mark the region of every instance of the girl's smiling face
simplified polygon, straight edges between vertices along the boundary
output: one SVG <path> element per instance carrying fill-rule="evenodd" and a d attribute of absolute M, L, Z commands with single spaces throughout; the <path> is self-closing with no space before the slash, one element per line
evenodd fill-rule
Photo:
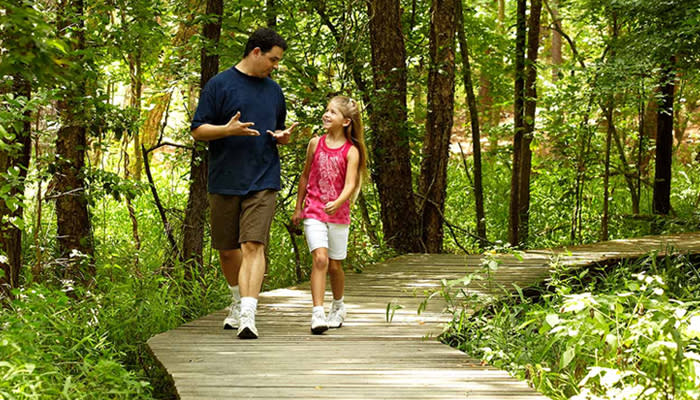
<path fill-rule="evenodd" d="M 349 124 L 350 120 L 343 115 L 338 107 L 335 102 L 331 102 L 327 107 L 325 112 L 322 117 L 323 128 L 328 131 L 336 129 L 341 129 Z"/>

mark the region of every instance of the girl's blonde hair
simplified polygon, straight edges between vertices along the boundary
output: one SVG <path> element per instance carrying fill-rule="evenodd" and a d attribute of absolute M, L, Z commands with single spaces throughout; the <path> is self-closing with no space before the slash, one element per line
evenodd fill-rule
<path fill-rule="evenodd" d="M 359 165 L 357 187 L 352 197 L 353 203 L 359 194 L 363 180 L 368 175 L 367 170 L 367 150 L 364 139 L 364 129 L 361 116 L 361 110 L 359 104 L 354 100 L 345 96 L 335 96 L 328 102 L 335 104 L 344 117 L 350 119 L 350 124 L 344 130 L 344 134 L 347 140 L 351 142 L 357 149 L 359 153 Z"/>

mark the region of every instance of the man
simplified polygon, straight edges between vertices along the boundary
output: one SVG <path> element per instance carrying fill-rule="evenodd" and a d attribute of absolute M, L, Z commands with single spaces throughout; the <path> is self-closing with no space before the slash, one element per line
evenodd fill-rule
<path fill-rule="evenodd" d="M 277 68 L 287 46 L 285 40 L 271 29 L 260 28 L 249 37 L 242 60 L 233 67 L 216 75 L 205 86 L 201 93 L 198 106 L 191 125 L 191 133 L 194 139 L 209 142 L 208 188 L 211 212 L 212 246 L 219 251 L 222 269 L 231 290 L 233 301 L 223 325 L 225 329 L 238 329 L 237 334 L 240 339 L 254 339 L 259 336 L 255 325 L 255 312 L 265 270 L 265 253 L 275 206 L 276 192 L 280 190 L 280 162 L 276 144 L 287 144 L 296 123 L 285 130 L 286 105 L 281 87 L 268 76 Z"/>

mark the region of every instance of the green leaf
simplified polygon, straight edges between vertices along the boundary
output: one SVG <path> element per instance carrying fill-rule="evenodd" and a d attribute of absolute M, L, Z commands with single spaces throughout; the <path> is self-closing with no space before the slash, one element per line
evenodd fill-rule
<path fill-rule="evenodd" d="M 563 369 L 567 367 L 571 362 L 574 358 L 575 354 L 575 348 L 573 347 L 569 347 L 563 354 L 561 359 L 560 362 L 560 369 Z"/>
<path fill-rule="evenodd" d="M 559 324 L 560 320 L 559 315 L 557 314 L 548 314 L 545 318 L 546 323 L 552 327 L 554 327 Z"/>

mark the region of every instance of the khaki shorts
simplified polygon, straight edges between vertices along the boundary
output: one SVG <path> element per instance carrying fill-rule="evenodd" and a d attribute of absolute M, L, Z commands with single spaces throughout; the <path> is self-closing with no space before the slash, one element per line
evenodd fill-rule
<path fill-rule="evenodd" d="M 211 213 L 211 231 L 212 247 L 219 250 L 239 249 L 242 242 L 261 242 L 267 247 L 270 229 L 275 209 L 276 191 L 272 190 L 264 190 L 241 196 L 232 195 L 208 194 Z"/>

